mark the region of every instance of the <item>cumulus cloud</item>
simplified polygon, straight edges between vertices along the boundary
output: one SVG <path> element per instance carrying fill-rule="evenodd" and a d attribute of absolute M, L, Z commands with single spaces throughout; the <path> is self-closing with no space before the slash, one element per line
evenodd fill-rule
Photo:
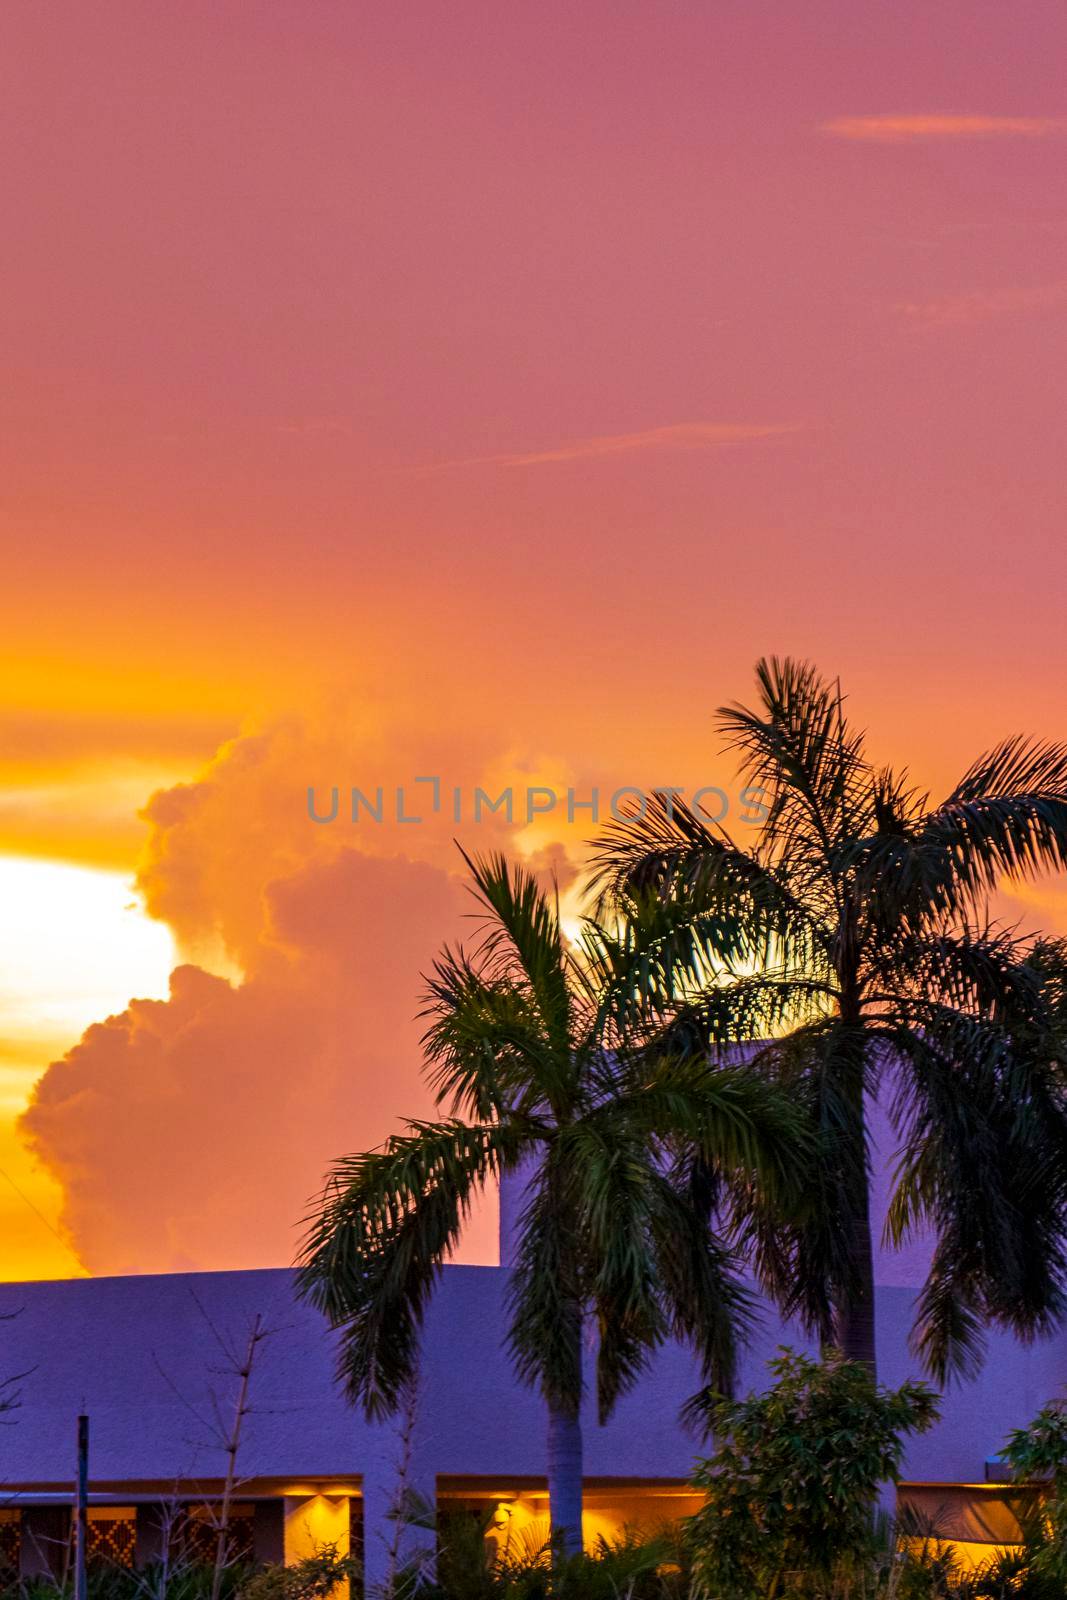
<path fill-rule="evenodd" d="M 1067 125 L 1064 119 L 1047 117 L 958 114 L 910 114 L 849 116 L 832 119 L 821 125 L 822 131 L 832 136 L 855 141 L 884 143 L 1001 138 L 1009 137 L 1042 138 L 1062 133 Z"/>
<path fill-rule="evenodd" d="M 151 835 L 140 882 L 149 909 L 170 925 L 187 959 L 173 974 L 169 1000 L 132 1000 L 123 1012 L 91 1027 L 72 1051 L 48 1068 L 20 1125 L 21 1136 L 65 1189 L 64 1225 L 85 1265 L 95 1273 L 284 1264 L 292 1259 L 308 1203 L 336 1155 L 378 1144 L 406 1118 L 428 1115 L 433 1107 L 421 1075 L 419 1004 L 421 981 L 443 941 L 463 938 L 472 906 L 448 821 L 419 828 L 397 824 L 318 827 L 307 818 L 307 786 L 351 782 L 368 787 L 397 773 L 445 770 L 443 749 L 409 747 L 395 732 L 386 766 L 382 739 L 357 716 L 289 721 L 229 743 L 197 781 L 159 792 L 146 809 Z M 493 788 L 509 769 L 472 739 L 463 765 Z M 516 842 L 520 829 L 491 814 L 467 841 L 477 849 Z M 486 1213 L 471 1230 L 467 1259 L 492 1257 L 491 1219 Z M 567 881 L 569 863 L 557 843 L 530 859 Z M 453 739 L 447 752 L 454 763 L 463 759 Z"/>
<path fill-rule="evenodd" d="M 47 1070 L 21 1123 L 22 1135 L 65 1188 L 63 1221 L 90 1272 L 113 1272 L 285 1264 L 293 1257 L 301 1219 L 332 1158 L 349 1149 L 373 1147 L 395 1128 L 399 1114 L 424 1115 L 430 1106 L 419 1068 L 418 984 L 442 937 L 459 934 L 464 903 L 460 883 L 438 868 L 401 859 L 377 860 L 348 848 L 269 887 L 264 943 L 243 983 L 235 984 L 190 964 L 174 971 L 168 1001 L 134 1000 L 122 1013 L 92 1027 L 66 1056 Z"/>
<path fill-rule="evenodd" d="M 426 789 L 413 784 L 416 774 L 438 775 L 446 787 L 461 780 L 468 795 L 477 782 L 503 784 L 522 758 L 505 758 L 480 736 L 410 735 L 395 726 L 386 731 L 367 723 L 360 708 L 341 705 L 277 721 L 266 730 L 248 733 L 224 746 L 197 780 L 158 791 L 143 811 L 151 830 L 138 880 L 148 912 L 169 924 L 182 951 L 191 958 L 215 963 L 221 951 L 241 971 L 259 961 L 264 941 L 275 938 L 266 918 L 267 889 L 309 863 L 322 863 L 346 845 L 373 859 L 401 856 L 455 872 L 458 862 L 450 816 L 444 811 L 417 826 L 398 822 L 398 789 L 404 789 L 408 814 L 422 804 Z M 379 825 L 364 811 L 354 824 L 348 799 L 353 786 L 373 797 L 379 786 L 388 799 Z M 343 798 L 335 823 L 319 827 L 309 820 L 308 788 L 322 805 L 335 787 Z M 478 829 L 477 848 L 486 848 L 512 834 L 503 815 L 487 814 Z"/>

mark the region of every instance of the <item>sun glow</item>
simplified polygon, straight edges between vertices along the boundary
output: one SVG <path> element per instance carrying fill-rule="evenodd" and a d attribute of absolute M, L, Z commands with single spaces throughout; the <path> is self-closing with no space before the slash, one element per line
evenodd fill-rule
<path fill-rule="evenodd" d="M 78 1270 L 77 1259 L 56 1234 L 61 1193 L 18 1141 L 14 1125 L 47 1063 L 70 1048 L 88 1025 L 122 1009 L 131 997 L 164 998 L 175 954 L 168 929 L 146 917 L 125 875 L 36 859 L 0 855 L 0 1175 L 0 1225 L 6 1243 L 0 1273 L 4 1278 L 49 1276 Z"/>
<path fill-rule="evenodd" d="M 167 928 L 145 916 L 124 874 L 20 857 L 0 857 L 0 1028 L 6 1044 L 12 1036 L 73 1040 L 89 1023 L 122 1008 L 131 996 L 164 997 L 175 953 Z"/>

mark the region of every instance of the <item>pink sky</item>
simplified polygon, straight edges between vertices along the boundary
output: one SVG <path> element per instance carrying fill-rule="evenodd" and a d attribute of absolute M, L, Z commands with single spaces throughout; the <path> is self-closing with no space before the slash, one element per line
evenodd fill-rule
<path fill-rule="evenodd" d="M 298 818 L 304 785 L 439 770 L 463 783 L 520 771 L 580 782 L 697 782 L 726 777 L 709 731 L 713 706 L 748 691 L 752 661 L 765 650 L 810 655 L 844 679 L 881 755 L 911 763 L 921 781 L 945 787 L 978 749 L 1016 728 L 1063 735 L 1063 422 L 1067 399 L 1067 12 L 1058 4 L 565 4 L 40 4 L 16 0 L 6 9 L 0 102 L 6 244 L 1 298 L 3 587 L 0 852 L 133 872 L 147 847 L 149 903 L 198 961 L 239 967 L 300 1017 L 317 1014 L 302 946 L 279 980 L 274 915 L 291 882 L 335 910 L 350 864 Z M 165 1259 L 133 1221 L 150 1193 L 152 1161 L 118 1194 L 104 1127 L 131 1089 L 97 1040 L 80 1058 L 81 1110 L 61 1110 L 39 1153 L 64 1186 L 76 1250 L 95 1269 L 199 1260 L 196 1209 L 175 1204 Z M 409 976 L 383 973 L 406 1054 L 399 1087 L 352 1088 L 339 1111 L 309 1114 L 284 1204 L 304 1195 L 331 1149 L 379 1136 L 415 1093 Z M 418 947 L 438 941 L 429 910 L 450 903 L 448 839 L 395 840 L 428 908 Z M 157 802 L 151 832 L 137 815 L 153 791 L 198 780 L 195 820 Z M 279 1231 L 242 1248 L 237 1231 L 207 1264 L 285 1256 Z M 279 1161 L 270 1132 L 234 1182 L 253 1207 L 257 1165 Z M 1032 896 L 1027 913 L 1067 928 L 1062 889 Z M 314 1083 L 327 1101 L 351 1014 Z M 360 930 L 333 924 L 337 952 L 364 950 Z M 223 742 L 243 729 L 251 741 L 203 776 Z M 159 1111 L 147 1085 L 140 1142 Z"/>

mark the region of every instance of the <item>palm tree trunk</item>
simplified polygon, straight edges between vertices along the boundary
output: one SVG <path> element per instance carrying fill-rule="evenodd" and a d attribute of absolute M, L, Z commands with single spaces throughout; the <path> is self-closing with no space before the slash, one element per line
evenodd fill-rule
<path fill-rule="evenodd" d="M 560 1556 L 567 1557 L 582 1553 L 583 1448 L 580 1417 L 574 1410 L 549 1401 L 548 1413 L 548 1483 L 550 1522 L 554 1548 Z"/>
<path fill-rule="evenodd" d="M 834 1342 L 847 1358 L 863 1363 L 876 1378 L 875 1290 L 870 1218 L 870 1199 L 866 1144 L 866 1126 L 861 1045 L 860 1064 L 851 1084 L 849 1096 L 852 1116 L 850 1135 L 853 1146 L 849 1159 L 850 1177 L 845 1186 L 848 1197 L 848 1214 L 845 1219 L 851 1285 L 843 1290 L 834 1308 Z"/>
<path fill-rule="evenodd" d="M 865 1183 L 861 1203 L 854 1208 L 848 1223 L 849 1233 L 848 1249 L 854 1282 L 853 1292 L 843 1294 L 835 1308 L 834 1321 L 835 1343 L 847 1358 L 863 1363 L 870 1371 L 872 1378 L 876 1376 L 875 1292 L 869 1210 L 869 1195 Z"/>

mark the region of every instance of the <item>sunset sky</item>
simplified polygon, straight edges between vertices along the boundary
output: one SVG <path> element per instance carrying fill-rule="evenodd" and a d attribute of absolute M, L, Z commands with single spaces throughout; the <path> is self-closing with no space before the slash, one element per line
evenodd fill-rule
<path fill-rule="evenodd" d="M 777 0 L 541 0 L 537 5 L 319 0 L 8 2 L 0 60 L 3 584 L 0 641 L 0 1208 L 6 1277 L 284 1263 L 292 1257 L 303 1207 L 332 1155 L 379 1141 L 400 1116 L 428 1109 L 418 1072 L 417 977 L 464 911 L 453 843 L 505 842 L 571 879 L 581 842 L 557 814 L 530 825 L 310 823 L 307 786 L 503 785 L 733 784 L 711 726 L 715 706 L 747 693 L 761 653 L 805 654 L 842 679 L 877 754 L 946 789 L 975 753 L 1013 730 L 1064 738 L 1064 416 L 1067 412 L 1067 15 L 1061 3 L 800 4 Z M 1008 904 L 1030 924 L 1067 930 L 1067 885 L 1051 882 Z M 488 1225 L 470 1241 L 471 1259 L 489 1258 Z"/>

